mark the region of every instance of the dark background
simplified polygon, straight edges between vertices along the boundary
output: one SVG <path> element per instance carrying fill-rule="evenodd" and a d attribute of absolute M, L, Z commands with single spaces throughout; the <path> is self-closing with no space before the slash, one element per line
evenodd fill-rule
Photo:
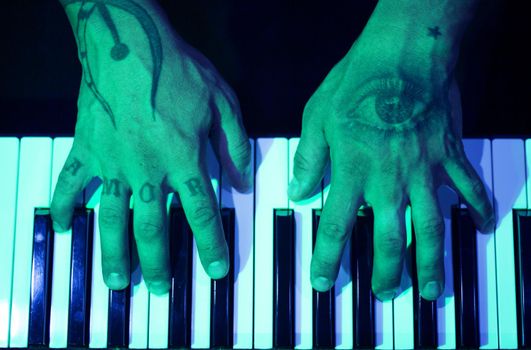
<path fill-rule="evenodd" d="M 211 60 L 238 95 L 249 136 L 295 136 L 299 134 L 304 104 L 331 68 L 346 52 L 360 33 L 376 4 L 374 0 L 317 1 L 273 0 L 268 1 L 222 0 L 160 0 L 175 28 L 182 37 L 200 50 Z M 76 116 L 76 102 L 81 72 L 73 35 L 62 8 L 57 0 L 11 0 L 0 3 L 0 135 L 73 135 Z M 531 31 L 531 15 L 525 0 L 481 0 L 478 10 L 464 37 L 456 73 L 462 92 L 465 137 L 531 137 L 529 105 L 531 101 L 530 37 Z"/>

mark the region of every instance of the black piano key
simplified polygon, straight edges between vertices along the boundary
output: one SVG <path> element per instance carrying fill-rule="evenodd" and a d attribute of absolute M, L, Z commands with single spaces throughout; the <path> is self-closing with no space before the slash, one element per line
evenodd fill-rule
<path fill-rule="evenodd" d="M 191 348 L 191 324 L 192 292 L 192 232 L 189 226 L 182 208 L 172 207 L 170 211 L 170 225 L 169 229 L 170 237 L 170 244 L 172 271 L 170 296 L 169 331 L 169 339 L 168 346 L 171 348 Z"/>
<path fill-rule="evenodd" d="M 274 209 L 274 245 L 273 288 L 273 347 L 293 348 L 295 344 L 294 337 L 295 333 L 294 322 L 295 313 L 294 304 L 294 298 L 295 268 L 294 264 L 295 242 L 294 219 L 293 210 L 289 209 Z"/>
<path fill-rule="evenodd" d="M 373 263 L 373 223 L 374 217 L 371 209 L 366 208 L 358 212 L 357 221 L 351 237 L 351 270 L 353 285 L 353 340 L 354 348 L 366 348 L 375 348 L 374 300 L 374 296 L 372 292 L 371 283 Z"/>
<path fill-rule="evenodd" d="M 313 348 L 335 348 L 335 288 L 333 287 L 328 291 L 323 293 L 313 290 Z M 321 210 L 314 210 L 312 212 L 312 252 L 315 247 L 316 238 L 321 212 Z"/>
<path fill-rule="evenodd" d="M 531 246 L 531 211 L 527 210 L 516 210 L 513 212 L 516 231 L 514 234 L 515 240 L 515 262 L 517 297 L 517 311 L 518 333 L 518 342 L 519 348 L 531 348 L 531 253 L 529 250 Z"/>
<path fill-rule="evenodd" d="M 123 348 L 129 346 L 129 324 L 130 302 L 130 287 L 118 291 L 112 290 L 109 291 L 109 300 L 108 323 L 108 348 Z"/>
<path fill-rule="evenodd" d="M 226 348 L 233 348 L 233 326 L 234 294 L 234 236 L 235 224 L 234 209 L 222 209 L 221 214 L 222 222 L 226 240 L 229 248 L 230 266 L 227 276 L 222 279 L 211 281 L 211 318 L 210 337 L 211 347 L 217 348 L 221 347 Z"/>
<path fill-rule="evenodd" d="M 411 268 L 413 292 L 414 318 L 414 345 L 416 349 L 431 348 L 437 348 L 438 344 L 437 329 L 437 301 L 429 301 L 422 298 L 419 289 L 416 262 L 416 244 L 414 227 L 413 227 L 411 248 Z"/>
<path fill-rule="evenodd" d="M 456 327 L 456 347 L 461 349 L 466 348 L 479 348 L 479 342 L 478 291 L 476 237 L 476 229 L 472 220 L 469 215 L 468 210 L 457 207 L 452 207 L 452 242 L 454 270 L 454 284 Z"/>
<path fill-rule="evenodd" d="M 35 209 L 33 244 L 31 284 L 28 344 L 28 346 L 47 346 L 49 342 L 50 311 L 51 295 L 53 253 L 53 239 L 52 224 L 49 209 Z"/>
<path fill-rule="evenodd" d="M 89 340 L 90 311 L 90 303 L 92 255 L 93 221 L 93 214 L 92 210 L 86 209 L 76 209 L 73 219 L 72 226 L 72 244 L 71 267 L 71 283 L 67 341 L 69 347 L 84 347 L 88 346 Z"/>
<path fill-rule="evenodd" d="M 126 348 L 129 344 L 129 330 L 130 308 L 130 295 L 131 287 L 129 286 L 122 290 L 109 290 L 108 326 L 108 331 L 107 346 L 110 348 Z M 133 253 L 131 247 L 134 239 L 133 234 L 133 214 L 131 209 L 129 217 L 128 233 L 129 249 L 131 257 Z"/>

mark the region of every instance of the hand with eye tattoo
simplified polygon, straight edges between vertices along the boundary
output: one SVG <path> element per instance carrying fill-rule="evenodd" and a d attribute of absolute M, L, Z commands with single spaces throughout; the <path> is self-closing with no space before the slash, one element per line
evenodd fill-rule
<path fill-rule="evenodd" d="M 379 300 L 388 300 L 396 297 L 400 283 L 405 253 L 405 208 L 411 206 L 416 245 L 417 274 L 422 298 L 435 301 L 444 291 L 444 224 L 436 194 L 438 187 L 444 184 L 452 186 L 466 203 L 476 225 L 484 232 L 492 231 L 495 222 L 493 210 L 483 185 L 465 155 L 461 138 L 461 108 L 458 88 L 453 75 L 455 56 L 445 56 L 455 45 L 426 28 L 416 38 L 410 28 L 388 30 L 372 17 L 364 31 L 347 54 L 330 72 L 308 102 L 304 110 L 301 139 L 294 160 L 294 178 L 289 187 L 289 197 L 295 201 L 308 197 L 320 182 L 329 158 L 331 162 L 331 185 L 321 218 L 311 265 L 311 282 L 314 289 L 324 291 L 330 289 L 337 277 L 344 248 L 355 223 L 358 209 L 363 203 L 371 206 L 374 213 L 374 257 L 371 288 Z M 382 16 L 383 10 L 377 7 L 373 16 Z"/>
<path fill-rule="evenodd" d="M 151 293 L 162 294 L 170 289 L 170 271 L 169 240 L 167 230 L 167 198 L 170 193 L 177 192 L 195 238 L 202 266 L 211 278 L 218 279 L 226 275 L 229 268 L 229 256 L 217 203 L 206 164 L 206 151 L 209 139 L 233 186 L 240 190 L 246 190 L 252 182 L 250 145 L 243 126 L 238 102 L 234 93 L 207 59 L 187 44 L 173 32 L 160 10 L 152 0 L 62 0 L 76 35 L 83 73 L 78 102 L 78 116 L 73 147 L 58 180 L 51 207 L 54 229 L 60 232 L 70 228 L 76 195 L 96 176 L 103 180 L 99 213 L 103 274 L 106 284 L 112 289 L 123 289 L 130 283 L 130 257 L 128 231 L 130 200 L 132 194 L 134 204 L 133 231 L 143 276 Z"/>

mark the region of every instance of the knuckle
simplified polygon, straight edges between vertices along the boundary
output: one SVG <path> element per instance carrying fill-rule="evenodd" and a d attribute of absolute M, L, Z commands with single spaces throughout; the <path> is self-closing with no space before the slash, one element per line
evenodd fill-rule
<path fill-rule="evenodd" d="M 102 249 L 102 263 L 105 270 L 110 271 L 119 271 L 123 269 L 127 266 L 129 259 L 128 253 L 122 251 L 119 249 Z"/>
<path fill-rule="evenodd" d="M 418 263 L 419 275 L 423 276 L 425 278 L 429 276 L 438 276 L 440 272 L 444 269 L 442 262 L 439 258 L 432 258 L 431 256 L 427 258 L 429 259 L 424 259 Z"/>
<path fill-rule="evenodd" d="M 243 167 L 250 163 L 251 161 L 251 150 L 250 145 L 247 138 L 242 138 L 238 140 L 238 141 L 235 145 L 232 150 L 233 156 L 237 161 L 239 166 Z"/>
<path fill-rule="evenodd" d="M 444 228 L 445 230 L 444 222 L 439 218 L 435 218 L 431 219 L 425 220 L 419 223 L 418 227 L 415 227 L 416 231 L 418 231 L 419 235 L 418 240 L 424 241 L 429 243 L 432 242 L 437 242 L 444 239 Z"/>
<path fill-rule="evenodd" d="M 215 222 L 217 214 L 212 208 L 206 205 L 199 205 L 191 211 L 190 220 L 193 224 L 198 226 L 203 227 L 208 226 Z"/>
<path fill-rule="evenodd" d="M 388 257 L 392 257 L 397 258 L 401 257 L 403 251 L 405 246 L 405 241 L 403 236 L 398 232 L 393 231 L 391 232 L 386 232 L 381 235 L 381 238 L 377 244 L 377 246 L 382 254 Z"/>
<path fill-rule="evenodd" d="M 349 237 L 349 233 L 347 231 L 345 227 L 335 222 L 326 221 L 320 223 L 320 234 L 328 241 L 343 243 L 347 241 Z"/>
<path fill-rule="evenodd" d="M 145 277 L 145 278 L 151 282 L 158 281 L 165 281 L 168 277 L 168 273 L 166 269 L 165 269 L 161 266 L 144 266 L 146 267 L 142 267 L 142 273 Z"/>
<path fill-rule="evenodd" d="M 294 160 L 294 169 L 295 169 L 299 172 L 307 172 L 311 170 L 310 168 L 310 164 L 309 160 L 304 153 L 300 150 L 298 150 L 295 155 Z"/>
<path fill-rule="evenodd" d="M 138 231 L 135 236 L 139 239 L 145 241 L 149 242 L 160 237 L 164 229 L 163 225 L 159 223 L 145 220 L 141 220 L 137 227 L 138 227 Z"/>
<path fill-rule="evenodd" d="M 122 224 L 124 215 L 119 209 L 112 207 L 109 207 L 100 209 L 99 218 L 99 222 L 101 227 L 105 228 L 118 226 Z"/>
<path fill-rule="evenodd" d="M 473 179 L 471 185 L 471 193 L 476 197 L 480 197 L 483 195 L 484 191 L 484 187 L 482 182 L 476 179 Z"/>

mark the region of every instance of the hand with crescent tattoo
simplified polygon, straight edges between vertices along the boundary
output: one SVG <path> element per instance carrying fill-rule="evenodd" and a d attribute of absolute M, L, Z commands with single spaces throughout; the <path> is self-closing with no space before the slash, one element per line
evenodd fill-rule
<path fill-rule="evenodd" d="M 492 206 L 483 184 L 465 155 L 461 139 L 461 110 L 458 87 L 452 75 L 453 65 L 447 61 L 439 61 L 430 56 L 430 50 L 407 50 L 407 42 L 387 41 L 381 34 L 371 35 L 364 32 L 344 58 L 333 68 L 306 105 L 303 116 L 302 136 L 294 159 L 294 179 L 289 187 L 289 197 L 294 200 L 300 200 L 310 195 L 322 178 L 329 159 L 331 163 L 331 184 L 321 218 L 311 265 L 311 283 L 317 291 L 329 291 L 337 277 L 344 248 L 349 238 L 356 220 L 356 214 L 361 205 L 371 206 L 374 214 L 374 256 L 372 278 L 372 290 L 380 300 L 392 300 L 399 292 L 406 247 L 405 209 L 410 204 L 416 244 L 417 277 L 422 297 L 428 300 L 436 300 L 444 290 L 444 224 L 437 198 L 437 189 L 442 185 L 448 185 L 456 190 L 468 207 L 477 226 L 484 231 L 492 231 L 495 221 Z M 442 40 L 426 35 L 422 37 L 428 49 Z"/>
<path fill-rule="evenodd" d="M 83 75 L 78 102 L 78 117 L 73 147 L 59 177 L 51 207 L 54 229 L 60 233 L 70 227 L 76 196 L 95 176 L 102 180 L 99 213 L 98 217 L 101 237 L 103 274 L 106 284 L 113 289 L 124 289 L 130 282 L 130 258 L 128 228 L 131 194 L 133 198 L 133 231 L 143 276 L 150 291 L 159 294 L 167 292 L 170 286 L 170 263 L 167 227 L 167 198 L 171 192 L 177 193 L 195 237 L 202 265 L 211 278 L 218 279 L 226 275 L 229 268 L 228 248 L 224 237 L 219 210 L 206 165 L 206 152 L 210 142 L 233 186 L 242 191 L 247 189 L 252 181 L 250 145 L 243 125 L 238 101 L 234 93 L 207 59 L 173 32 L 154 0 L 61 0 L 69 17 L 77 40 Z"/>

